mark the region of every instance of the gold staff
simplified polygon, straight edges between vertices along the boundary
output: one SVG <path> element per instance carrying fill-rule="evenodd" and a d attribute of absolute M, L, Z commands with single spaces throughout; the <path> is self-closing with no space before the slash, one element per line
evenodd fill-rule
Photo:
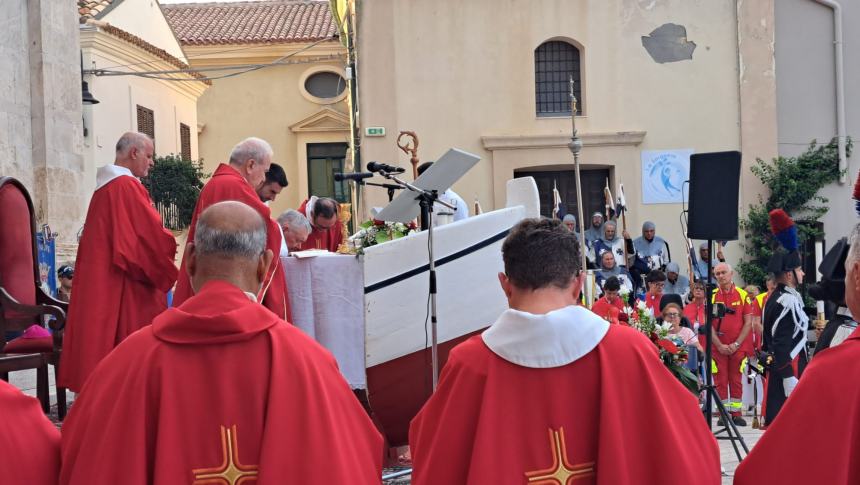
<path fill-rule="evenodd" d="M 571 75 L 569 79 L 571 106 L 572 136 L 568 146 L 573 155 L 574 159 L 576 183 L 576 190 L 580 232 L 580 245 L 581 267 L 584 272 L 586 265 L 585 242 L 584 237 L 585 233 L 583 211 L 581 183 L 579 159 L 579 154 L 582 148 L 582 142 L 577 133 L 575 122 L 575 117 L 577 110 L 577 100 L 574 93 L 574 82 Z"/>

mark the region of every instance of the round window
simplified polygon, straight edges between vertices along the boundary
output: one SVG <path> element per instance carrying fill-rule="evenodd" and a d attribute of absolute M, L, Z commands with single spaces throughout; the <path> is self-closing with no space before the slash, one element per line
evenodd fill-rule
<path fill-rule="evenodd" d="M 344 78 L 336 73 L 328 71 L 323 71 L 312 74 L 305 79 L 304 86 L 306 91 L 313 96 L 318 98 L 325 99 L 335 98 L 342 94 L 346 87 L 346 82 Z"/>

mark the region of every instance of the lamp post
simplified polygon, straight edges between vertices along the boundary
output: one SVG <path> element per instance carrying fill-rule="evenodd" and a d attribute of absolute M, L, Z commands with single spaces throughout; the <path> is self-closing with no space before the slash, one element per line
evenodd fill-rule
<path fill-rule="evenodd" d="M 582 142 L 578 135 L 575 122 L 575 118 L 577 110 L 577 99 L 574 93 L 574 82 L 572 76 L 569 79 L 571 106 L 572 136 L 568 146 L 574 157 L 577 202 L 580 231 L 580 236 L 579 241 L 580 247 L 581 267 L 584 271 L 586 267 L 585 238 L 585 230 L 583 212 L 582 195 L 580 171 L 579 154 L 582 148 Z"/>

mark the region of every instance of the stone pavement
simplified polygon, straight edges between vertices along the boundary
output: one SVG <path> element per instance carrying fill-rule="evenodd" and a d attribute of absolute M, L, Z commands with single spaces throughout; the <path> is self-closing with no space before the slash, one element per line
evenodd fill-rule
<path fill-rule="evenodd" d="M 718 443 L 720 447 L 721 461 L 724 471 L 722 485 L 731 485 L 734 472 L 739 462 L 730 441 L 719 439 Z M 10 373 L 10 383 L 32 396 L 36 396 L 36 370 L 29 370 Z M 749 416 L 745 416 L 749 426 L 738 428 L 747 445 L 751 449 L 762 435 L 762 431 L 751 428 L 752 418 Z M 53 366 L 49 369 L 50 391 L 52 406 L 52 419 L 56 421 L 56 395 Z M 401 477 L 392 480 L 386 481 L 384 485 L 408 485 L 410 482 L 408 477 Z M 385 469 L 384 474 L 396 472 L 404 467 Z M 714 430 L 717 430 L 715 418 L 714 420 Z M 73 394 L 68 393 L 70 402 Z M 718 436 L 725 436 L 724 433 Z"/>
<path fill-rule="evenodd" d="M 25 393 L 32 396 L 36 397 L 36 371 L 32 369 L 21 371 L 11 372 L 9 376 L 9 382 L 20 389 Z M 50 397 L 52 404 L 56 404 L 56 392 L 54 367 L 49 365 L 49 373 Z"/>
<path fill-rule="evenodd" d="M 724 470 L 722 485 L 732 485 L 734 472 L 739 463 L 737 456 L 732 445 L 732 442 L 728 440 L 718 439 L 721 457 L 721 463 Z M 751 428 L 752 420 L 752 416 L 744 416 L 749 426 L 738 428 L 743 439 L 750 451 L 762 435 L 763 431 Z M 739 443 L 735 442 L 741 450 L 742 456 L 746 456 Z M 714 419 L 714 431 L 719 430 L 716 426 L 716 419 Z M 725 437 L 726 433 L 722 433 L 717 436 Z"/>

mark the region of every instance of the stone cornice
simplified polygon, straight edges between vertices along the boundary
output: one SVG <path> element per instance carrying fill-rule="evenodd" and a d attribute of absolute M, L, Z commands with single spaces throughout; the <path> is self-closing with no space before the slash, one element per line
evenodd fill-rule
<path fill-rule="evenodd" d="M 484 148 L 491 151 L 500 150 L 535 149 L 558 148 L 567 148 L 570 141 L 570 135 L 556 134 L 552 135 L 497 135 L 485 136 L 481 138 Z M 635 146 L 640 145 L 646 135 L 646 131 L 626 131 L 622 132 L 594 133 L 581 133 L 580 137 L 584 147 L 621 146 Z"/>
<path fill-rule="evenodd" d="M 330 108 L 322 108 L 321 110 L 289 126 L 290 131 L 295 133 L 306 132 L 338 132 L 349 131 L 350 128 L 349 117 L 345 114 Z"/>
<path fill-rule="evenodd" d="M 339 55 L 346 59 L 346 50 L 340 42 L 334 41 L 319 44 L 307 49 L 309 44 L 301 43 L 266 44 L 252 45 L 209 45 L 205 46 L 183 45 L 183 49 L 191 65 L 195 68 L 253 63 L 268 63 L 288 55 L 293 54 L 290 59 L 296 60 L 319 57 L 325 57 Z M 330 62 L 337 60 L 333 58 Z"/>

